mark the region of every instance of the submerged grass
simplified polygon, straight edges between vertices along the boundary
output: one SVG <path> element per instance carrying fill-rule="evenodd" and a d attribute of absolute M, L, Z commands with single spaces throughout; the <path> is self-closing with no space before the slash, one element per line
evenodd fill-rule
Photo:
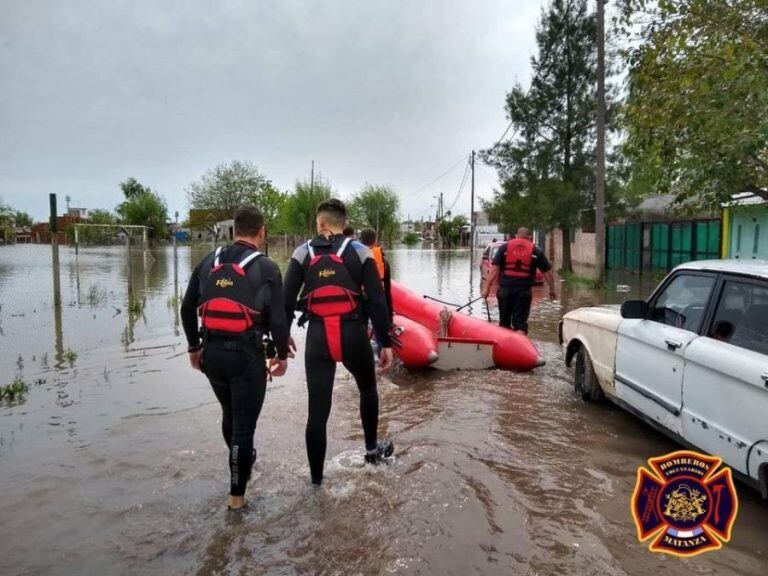
<path fill-rule="evenodd" d="M 599 290 L 605 286 L 597 280 L 590 277 L 579 276 L 572 272 L 561 271 L 558 272 L 561 279 L 570 284 L 580 285 L 593 290 Z"/>
<path fill-rule="evenodd" d="M 0 387 L 0 399 L 5 399 L 11 401 L 21 398 L 29 391 L 29 387 L 24 380 L 20 378 L 16 378 L 12 383 Z"/>
<path fill-rule="evenodd" d="M 73 366 L 78 357 L 77 353 L 73 350 L 69 348 L 63 353 L 63 358 L 71 365 L 69 366 Z"/>

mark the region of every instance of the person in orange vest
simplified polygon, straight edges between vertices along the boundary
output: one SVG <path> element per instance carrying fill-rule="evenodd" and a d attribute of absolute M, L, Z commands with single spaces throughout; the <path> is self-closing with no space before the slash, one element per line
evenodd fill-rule
<path fill-rule="evenodd" d="M 497 294 L 500 318 L 500 326 L 528 333 L 528 321 L 532 300 L 532 287 L 534 283 L 537 269 L 542 271 L 549 290 L 550 299 L 555 301 L 556 295 L 552 267 L 542 250 L 533 243 L 531 231 L 527 228 L 522 227 L 517 230 L 515 237 L 499 248 L 493 260 L 493 266 L 485 283 L 482 294 L 483 298 L 488 298 L 490 288 L 498 277 L 499 286 Z"/>
<path fill-rule="evenodd" d="M 393 310 L 391 284 L 391 274 L 389 262 L 384 255 L 381 246 L 377 245 L 377 236 L 375 231 L 369 228 L 361 231 L 360 236 L 360 242 L 370 249 L 376 263 L 378 273 L 383 285 L 391 322 L 394 313 Z M 378 336 L 377 335 L 377 344 L 380 348 Z"/>

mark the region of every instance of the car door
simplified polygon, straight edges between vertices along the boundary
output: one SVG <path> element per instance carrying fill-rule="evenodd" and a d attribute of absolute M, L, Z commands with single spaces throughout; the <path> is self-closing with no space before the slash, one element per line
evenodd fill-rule
<path fill-rule="evenodd" d="M 683 385 L 683 435 L 685 440 L 712 454 L 722 457 L 728 466 L 757 480 L 760 466 L 768 466 L 768 281 L 726 276 L 723 282 L 714 314 L 706 332 L 708 336 L 700 338 L 691 343 L 685 351 L 686 366 Z"/>
<path fill-rule="evenodd" d="M 671 275 L 650 300 L 648 314 L 645 319 L 624 319 L 619 326 L 617 343 L 615 380 L 617 397 L 636 410 L 678 435 L 682 433 L 681 421 L 682 391 L 684 368 L 684 354 L 689 344 L 697 338 L 716 280 L 716 274 L 684 270 Z"/>

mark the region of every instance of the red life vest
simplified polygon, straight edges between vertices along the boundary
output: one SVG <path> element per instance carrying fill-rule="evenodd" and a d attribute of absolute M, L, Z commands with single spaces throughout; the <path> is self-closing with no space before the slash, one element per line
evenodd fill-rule
<path fill-rule="evenodd" d="M 346 238 L 336 253 L 317 255 L 310 241 L 307 245 L 310 259 L 306 272 L 303 298 L 307 314 L 323 319 L 329 351 L 333 360 L 339 363 L 342 359 L 341 324 L 343 317 L 357 311 L 360 298 L 360 290 L 353 280 L 344 263 L 343 254 L 352 239 Z"/>
<path fill-rule="evenodd" d="M 263 255 L 255 250 L 238 263 L 220 263 L 221 246 L 215 252 L 213 265 L 209 275 L 203 286 L 198 312 L 201 317 L 203 330 L 208 333 L 236 336 L 243 335 L 262 324 L 262 311 L 257 303 L 257 298 L 245 272 L 247 266 Z"/>
<path fill-rule="evenodd" d="M 503 272 L 505 276 L 513 278 L 528 279 L 531 275 L 531 271 L 533 264 L 533 254 L 535 246 L 533 242 L 525 238 L 515 238 L 508 241 L 506 246 L 505 263 Z"/>

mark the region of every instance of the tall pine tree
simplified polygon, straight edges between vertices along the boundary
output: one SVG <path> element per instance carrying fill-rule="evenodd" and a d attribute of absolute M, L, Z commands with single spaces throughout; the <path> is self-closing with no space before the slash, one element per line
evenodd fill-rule
<path fill-rule="evenodd" d="M 489 206 L 510 231 L 520 225 L 549 229 L 559 227 L 562 231 L 562 269 L 571 271 L 570 231 L 579 224 L 584 210 L 594 206 L 594 165 L 596 65 L 596 24 L 594 14 L 588 11 L 587 0 L 553 0 L 542 15 L 537 31 L 538 55 L 530 59 L 534 75 L 528 91 L 518 84 L 507 94 L 506 109 L 513 128 L 514 137 L 484 152 L 484 159 L 498 170 L 502 188 Z"/>

